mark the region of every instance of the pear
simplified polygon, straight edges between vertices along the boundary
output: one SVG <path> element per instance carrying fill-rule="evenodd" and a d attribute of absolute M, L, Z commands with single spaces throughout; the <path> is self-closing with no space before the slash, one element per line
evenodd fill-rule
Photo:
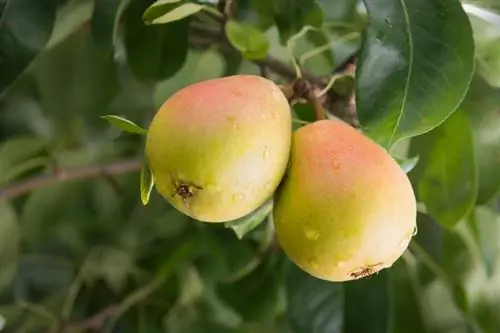
<path fill-rule="evenodd" d="M 289 168 L 274 198 L 273 218 L 277 240 L 291 261 L 310 275 L 323 280 L 340 282 L 363 278 L 390 266 L 399 258 L 406 249 L 416 230 L 416 199 L 409 178 L 392 157 L 383 148 L 366 136 L 345 123 L 337 120 L 321 120 L 305 126 L 293 133 Z"/>
<path fill-rule="evenodd" d="M 183 88 L 173 94 L 160 108 L 154 117 L 149 127 L 146 139 L 145 153 L 155 180 L 155 188 L 171 205 L 181 212 L 197 220 L 205 222 L 225 222 L 245 216 L 266 202 L 277 188 L 286 170 L 290 152 L 292 129 L 290 104 L 276 83 L 262 77 L 251 75 L 236 75 L 202 81 Z"/>

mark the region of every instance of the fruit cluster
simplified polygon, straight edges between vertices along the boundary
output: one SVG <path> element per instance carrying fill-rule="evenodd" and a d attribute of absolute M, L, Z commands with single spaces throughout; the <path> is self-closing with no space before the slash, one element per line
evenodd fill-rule
<path fill-rule="evenodd" d="M 173 94 L 162 106 L 151 123 L 147 136 L 146 155 L 159 193 L 179 211 L 197 220 L 207 222 L 226 222 L 245 216 L 273 197 L 273 218 L 276 237 L 283 250 L 294 263 L 308 273 L 318 278 L 331 281 L 347 281 L 367 276 L 392 265 L 404 252 L 413 236 L 416 225 L 416 201 L 412 187 L 405 173 L 386 151 L 371 139 L 339 120 L 320 120 L 304 126 L 293 132 L 290 104 L 280 88 L 273 82 L 262 77 L 250 75 L 237 75 L 195 83 Z"/>

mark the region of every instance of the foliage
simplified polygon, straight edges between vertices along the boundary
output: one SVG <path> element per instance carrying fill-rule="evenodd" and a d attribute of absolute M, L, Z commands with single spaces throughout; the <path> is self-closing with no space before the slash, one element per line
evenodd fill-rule
<path fill-rule="evenodd" d="M 495 1 L 423 0 L 227 0 L 222 2 L 173 0 L 0 0 L 0 331 L 5 332 L 156 332 L 311 333 L 360 332 L 413 333 L 497 332 L 500 327 L 500 125 L 500 9 Z M 419 201 L 418 233 L 403 256 L 390 268 L 370 278 L 342 284 L 317 280 L 302 272 L 283 255 L 274 239 L 269 213 L 272 209 L 272 199 L 247 217 L 222 225 L 199 224 L 173 209 L 152 188 L 155 181 L 143 159 L 144 135 L 156 110 L 172 93 L 188 84 L 238 73 L 265 75 L 280 84 L 288 84 L 299 74 L 319 91 L 329 116 L 347 119 L 387 149 L 408 173 Z M 294 129 L 314 120 L 313 107 L 301 101 L 293 105 Z M 357 54 L 355 69 L 348 59 Z"/>

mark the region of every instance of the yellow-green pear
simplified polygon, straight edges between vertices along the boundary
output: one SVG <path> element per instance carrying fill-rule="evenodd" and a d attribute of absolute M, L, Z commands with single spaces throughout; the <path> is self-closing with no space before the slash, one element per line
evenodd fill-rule
<path fill-rule="evenodd" d="M 288 162 L 292 136 L 291 111 L 288 101 L 277 85 L 271 81 L 262 77 L 251 75 L 237 75 L 198 82 L 176 92 L 162 105 L 152 121 L 148 130 L 145 151 L 152 172 L 155 178 L 155 186 L 158 192 L 177 209 L 197 220 L 208 222 L 224 222 L 236 219 L 251 213 L 271 197 L 283 177 Z"/>
<path fill-rule="evenodd" d="M 366 136 L 345 123 L 337 120 L 322 120 L 302 127 L 293 133 L 289 169 L 276 193 L 273 212 L 276 236 L 283 250 L 294 263 L 312 276 L 329 281 L 348 281 L 368 276 L 392 265 L 404 252 L 413 236 L 416 225 L 416 199 L 410 182 L 406 174 L 384 149 Z"/>

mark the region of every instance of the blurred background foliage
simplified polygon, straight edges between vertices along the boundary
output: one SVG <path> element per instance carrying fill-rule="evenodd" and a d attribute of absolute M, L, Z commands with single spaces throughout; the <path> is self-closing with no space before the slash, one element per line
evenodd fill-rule
<path fill-rule="evenodd" d="M 0 0 L 0 326 L 4 332 L 68 332 L 276 333 L 280 332 L 313 333 L 427 333 L 500 332 L 500 113 L 500 30 L 499 7 L 494 0 L 464 2 L 468 20 L 448 19 L 442 8 L 428 11 L 428 17 L 417 17 L 418 8 L 431 8 L 435 0 L 404 1 L 304 0 L 237 0 L 233 30 L 219 33 L 220 17 L 203 10 L 187 18 L 166 24 L 144 25 L 143 14 L 153 0 Z M 198 81 L 240 73 L 266 75 L 282 85 L 295 77 L 291 54 L 299 60 L 305 77 L 324 87 L 332 73 L 361 46 L 393 61 L 376 43 L 382 39 L 397 45 L 405 37 L 389 31 L 385 36 L 363 32 L 379 29 L 376 15 L 402 15 L 401 2 L 420 20 L 412 27 L 416 39 L 431 43 L 434 37 L 425 22 L 442 19 L 448 29 L 461 31 L 472 23 L 475 47 L 467 43 L 468 36 L 450 33 L 449 45 L 462 61 L 474 52 L 475 73 L 463 102 L 460 88 L 470 74 L 465 67 L 433 68 L 432 62 L 447 57 L 430 47 L 422 49 L 415 74 L 425 94 L 410 94 L 408 100 L 416 106 L 441 109 L 444 115 L 429 114 L 432 124 L 409 117 L 416 131 L 390 149 L 396 159 L 416 165 L 409 174 L 421 203 L 417 233 L 408 250 L 393 267 L 367 279 L 342 284 L 325 282 L 309 277 L 288 261 L 273 239 L 269 220 L 243 233 L 240 241 L 231 228 L 198 223 L 177 212 L 153 191 L 148 206 L 140 204 L 139 171 L 144 138 L 118 130 L 99 117 L 116 113 L 146 128 L 158 107 L 176 90 Z M 389 67 L 369 68 L 370 57 L 363 55 L 358 62 L 357 102 L 361 124 L 388 124 L 384 110 L 395 97 L 391 94 L 404 84 L 395 76 L 385 78 L 378 71 L 396 71 Z M 331 114 L 352 120 L 353 79 L 343 76 L 328 92 L 327 106 Z M 311 107 L 303 103 L 294 105 L 295 128 L 315 119 Z M 382 143 L 388 140 L 387 132 L 370 132 Z M 457 0 L 438 0 L 454 9 L 461 7 Z M 456 112 L 442 103 L 460 104 Z M 215 11 L 219 4 L 204 2 Z M 304 32 L 303 26 L 316 27 Z"/>

